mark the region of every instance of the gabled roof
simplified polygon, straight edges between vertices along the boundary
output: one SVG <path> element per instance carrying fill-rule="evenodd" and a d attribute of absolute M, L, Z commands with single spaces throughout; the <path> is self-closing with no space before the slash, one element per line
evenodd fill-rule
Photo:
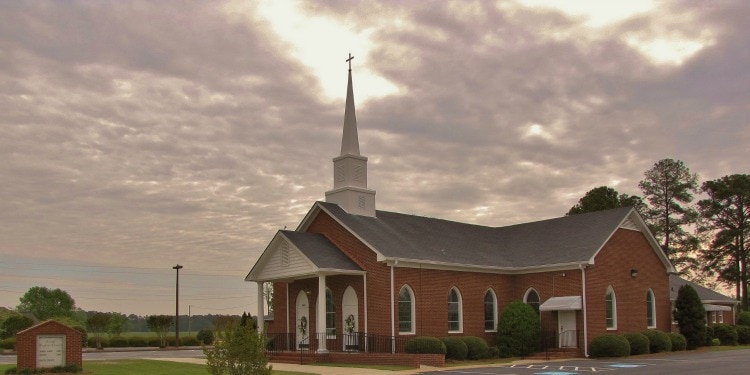
<path fill-rule="evenodd" d="M 616 230 L 628 220 L 646 235 L 655 251 L 670 272 L 673 268 L 633 208 L 622 208 L 503 227 L 491 227 L 378 210 L 375 218 L 349 214 L 336 204 L 317 201 L 310 212 L 297 229 L 304 231 L 320 210 L 326 212 L 376 253 L 381 261 L 417 262 L 438 265 L 457 265 L 468 267 L 513 271 L 543 267 L 568 266 L 592 263 L 594 257 Z"/>
<path fill-rule="evenodd" d="M 282 230 L 280 232 L 288 239 L 319 269 L 331 269 L 357 271 L 363 270 L 348 257 L 344 254 L 332 243 L 324 236 L 320 234 Z"/>
<path fill-rule="evenodd" d="M 670 275 L 670 301 L 675 301 L 677 298 L 679 290 L 683 285 L 690 285 L 697 293 L 699 297 L 704 304 L 709 303 L 739 304 L 739 301 L 698 284 L 684 279 L 676 275 Z"/>

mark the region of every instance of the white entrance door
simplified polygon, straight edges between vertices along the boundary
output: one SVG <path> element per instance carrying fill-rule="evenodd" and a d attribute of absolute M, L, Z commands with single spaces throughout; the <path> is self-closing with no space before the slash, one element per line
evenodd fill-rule
<path fill-rule="evenodd" d="M 559 347 L 564 348 L 576 348 L 577 346 L 576 310 L 568 310 L 566 311 L 558 311 L 559 344 Z"/>
<path fill-rule="evenodd" d="M 296 322 L 295 326 L 297 349 L 304 347 L 309 347 L 309 334 L 310 330 L 309 313 L 309 303 L 307 295 L 304 291 L 300 291 L 297 296 L 296 301 Z"/>
<path fill-rule="evenodd" d="M 344 335 L 343 346 L 343 350 L 358 350 L 358 338 L 356 333 L 359 332 L 358 311 L 358 298 L 353 288 L 349 285 L 346 289 L 343 295 L 342 308 L 342 315 L 341 313 L 343 331 Z"/>

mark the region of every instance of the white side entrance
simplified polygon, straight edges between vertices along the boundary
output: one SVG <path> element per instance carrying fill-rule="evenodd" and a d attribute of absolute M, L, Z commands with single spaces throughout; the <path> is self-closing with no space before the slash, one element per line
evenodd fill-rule
<path fill-rule="evenodd" d="M 577 346 L 576 310 L 558 310 L 558 322 L 559 344 L 559 348 L 576 348 Z"/>
<path fill-rule="evenodd" d="M 297 296 L 296 301 L 296 322 L 295 326 L 297 349 L 301 349 L 302 345 L 308 348 L 309 342 L 310 325 L 309 318 L 309 301 L 305 291 L 300 291 Z"/>
<path fill-rule="evenodd" d="M 359 332 L 358 311 L 358 298 L 353 288 L 349 285 L 346 289 L 343 295 L 342 306 L 342 313 L 341 315 L 343 331 L 343 350 L 355 350 L 358 346 L 358 338 L 356 333 Z"/>

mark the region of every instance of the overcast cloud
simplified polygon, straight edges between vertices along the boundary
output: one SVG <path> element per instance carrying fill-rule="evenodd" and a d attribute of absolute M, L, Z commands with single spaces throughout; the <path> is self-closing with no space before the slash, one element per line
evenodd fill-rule
<path fill-rule="evenodd" d="M 309 208 L 332 187 L 332 159 L 340 150 L 348 52 L 353 54 L 354 89 L 362 153 L 370 158 L 369 186 L 377 191 L 378 209 L 498 226 L 561 216 L 590 188 L 607 184 L 622 193 L 635 194 L 644 171 L 663 158 L 681 159 L 704 181 L 735 173 L 749 173 L 750 83 L 749 6 L 741 0 L 710 2 L 661 2 L 633 14 L 599 24 L 585 14 L 524 2 L 302 2 L 295 14 L 310 22 L 325 21 L 366 37 L 367 45 L 332 45 L 326 34 L 308 36 L 307 48 L 318 46 L 341 76 L 331 83 L 294 52 L 302 50 L 274 27 L 289 14 L 267 15 L 261 3 L 188 1 L 0 2 L 0 254 L 0 306 L 16 306 L 22 293 L 35 284 L 67 290 L 82 309 L 144 314 L 174 312 L 174 264 L 181 263 L 181 310 L 195 314 L 255 312 L 254 285 L 241 281 L 278 228 L 294 228 Z M 385 95 L 357 94 L 377 91 L 369 77 L 380 79 L 393 89 Z M 330 85 L 340 88 L 340 97 L 324 94 Z"/>

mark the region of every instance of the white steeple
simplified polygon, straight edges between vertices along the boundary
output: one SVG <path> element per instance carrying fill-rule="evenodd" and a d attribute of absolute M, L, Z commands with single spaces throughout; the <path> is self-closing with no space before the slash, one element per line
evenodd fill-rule
<path fill-rule="evenodd" d="M 352 58 L 351 53 L 346 61 L 349 63 L 348 82 L 341 151 L 341 155 L 333 159 L 334 165 L 334 186 L 332 190 L 325 193 L 327 202 L 335 203 L 351 214 L 375 217 L 375 191 L 367 188 L 367 158 L 360 155 L 353 92 L 351 62 Z"/>

